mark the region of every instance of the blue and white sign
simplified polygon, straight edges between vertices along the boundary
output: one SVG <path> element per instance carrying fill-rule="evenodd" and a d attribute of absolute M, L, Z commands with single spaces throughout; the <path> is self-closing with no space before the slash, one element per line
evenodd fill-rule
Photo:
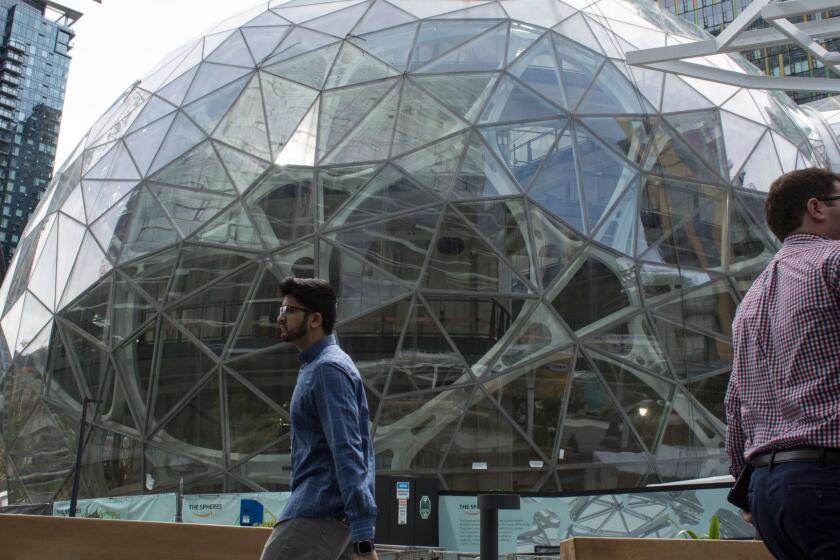
<path fill-rule="evenodd" d="M 287 492 L 262 492 L 256 493 L 207 494 L 199 495 L 188 495 L 183 497 L 182 516 L 183 521 L 187 523 L 258 526 L 271 527 L 276 523 L 283 509 L 291 494 Z"/>

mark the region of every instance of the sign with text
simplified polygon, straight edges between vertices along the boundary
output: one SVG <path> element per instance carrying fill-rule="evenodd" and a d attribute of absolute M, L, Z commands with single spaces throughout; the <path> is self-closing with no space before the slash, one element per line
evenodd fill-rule
<path fill-rule="evenodd" d="M 175 493 L 158 494 L 77 500 L 77 517 L 89 518 L 172 522 L 176 521 L 177 507 L 177 499 Z M 58 501 L 53 504 L 53 515 L 66 517 L 69 515 L 70 501 Z"/>
<path fill-rule="evenodd" d="M 189 495 L 183 497 L 182 516 L 183 521 L 189 523 L 228 525 L 242 525 L 272 527 L 276 522 L 290 496 L 290 492 L 261 492 L 259 493 L 244 493 Z M 254 523 L 255 519 L 259 518 L 259 512 L 254 511 L 262 506 L 262 517 L 260 522 Z M 243 500 L 246 505 L 243 509 Z"/>

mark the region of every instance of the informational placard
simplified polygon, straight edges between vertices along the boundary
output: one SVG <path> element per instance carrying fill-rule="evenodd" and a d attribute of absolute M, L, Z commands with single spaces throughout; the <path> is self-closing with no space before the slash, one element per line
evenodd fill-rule
<path fill-rule="evenodd" d="M 77 517 L 105 519 L 136 520 L 149 521 L 172 522 L 176 521 L 177 509 L 177 496 L 173 493 L 155 494 L 133 496 L 89 499 L 77 500 Z M 70 501 L 59 501 L 54 503 L 52 512 L 54 516 L 69 517 Z"/>
<path fill-rule="evenodd" d="M 407 513 L 408 509 L 407 504 L 407 500 L 399 500 L 398 509 L 398 525 L 407 525 Z"/>
<path fill-rule="evenodd" d="M 183 521 L 187 523 L 215 524 L 220 525 L 242 525 L 272 527 L 277 521 L 284 507 L 290 496 L 290 492 L 262 492 L 260 493 L 242 493 L 189 495 L 183 497 L 182 516 Z M 253 523 L 255 502 L 262 505 L 262 523 Z M 243 499 L 247 507 L 243 508 Z"/>
<path fill-rule="evenodd" d="M 718 515 L 722 538 L 753 538 L 755 534 L 753 527 L 742 520 L 737 509 L 725 500 L 729 487 L 707 487 L 698 489 L 639 491 L 630 493 L 559 497 L 521 497 L 521 510 L 499 510 L 499 550 L 500 554 L 521 553 L 534 553 L 536 546 L 557 545 L 561 540 L 575 536 L 634 537 L 672 538 L 685 528 L 700 534 L 707 533 L 711 516 Z M 439 546 L 447 550 L 477 552 L 480 547 L 479 511 L 476 496 L 441 495 L 438 499 Z"/>
<path fill-rule="evenodd" d="M 419 504 L 419 512 L 421 519 L 425 520 L 428 519 L 431 514 L 432 508 L 432 503 L 430 498 L 426 495 L 421 497 Z"/>
<path fill-rule="evenodd" d="M 396 496 L 398 500 L 408 500 L 410 497 L 410 483 L 407 481 L 397 481 L 396 484 Z"/>

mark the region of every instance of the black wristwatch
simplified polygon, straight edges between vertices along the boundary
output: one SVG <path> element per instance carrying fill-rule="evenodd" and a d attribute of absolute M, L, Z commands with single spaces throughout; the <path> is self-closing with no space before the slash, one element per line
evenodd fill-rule
<path fill-rule="evenodd" d="M 368 540 L 358 541 L 353 543 L 353 549 L 355 554 L 363 555 L 370 554 L 374 552 L 375 548 L 373 540 L 369 539 Z"/>

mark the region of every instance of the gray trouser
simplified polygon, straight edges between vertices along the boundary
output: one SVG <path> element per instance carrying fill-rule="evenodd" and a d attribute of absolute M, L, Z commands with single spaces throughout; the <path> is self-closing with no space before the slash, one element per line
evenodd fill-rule
<path fill-rule="evenodd" d="M 351 534 L 349 527 L 337 519 L 331 518 L 293 518 L 281 522 L 275 526 L 262 552 L 261 560 L 350 560 L 352 555 Z"/>

